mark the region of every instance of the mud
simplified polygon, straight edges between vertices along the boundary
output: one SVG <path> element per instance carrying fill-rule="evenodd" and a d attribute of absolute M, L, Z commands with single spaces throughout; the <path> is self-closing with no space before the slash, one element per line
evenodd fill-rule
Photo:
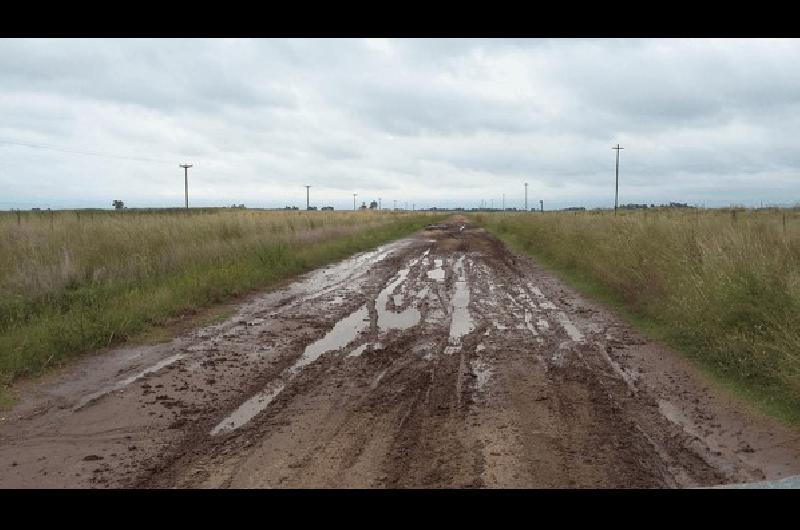
<path fill-rule="evenodd" d="M 227 322 L 191 331 L 162 345 L 119 348 L 91 357 L 23 389 L 20 403 L 0 421 L 0 487 L 568 487 L 698 487 L 774 480 L 800 474 L 800 446 L 797 433 L 753 413 L 728 395 L 712 387 L 679 355 L 641 336 L 600 305 L 582 297 L 463 218 L 455 217 L 412 236 L 313 272 L 284 287 L 250 297 Z"/>

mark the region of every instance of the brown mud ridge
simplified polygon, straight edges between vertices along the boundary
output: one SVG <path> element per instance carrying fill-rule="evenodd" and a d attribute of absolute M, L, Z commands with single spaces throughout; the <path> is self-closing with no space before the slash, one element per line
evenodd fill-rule
<path fill-rule="evenodd" d="M 303 276 L 287 287 L 249 297 L 229 321 L 186 333 L 165 345 L 124 347 L 90 357 L 25 388 L 19 405 L 0 421 L 0 487 L 691 487 L 774 479 L 800 473 L 797 434 L 768 419 L 752 415 L 743 406 L 708 386 L 679 355 L 645 339 L 600 305 L 582 298 L 527 259 L 511 254 L 500 242 L 458 216 L 444 224 Z"/>

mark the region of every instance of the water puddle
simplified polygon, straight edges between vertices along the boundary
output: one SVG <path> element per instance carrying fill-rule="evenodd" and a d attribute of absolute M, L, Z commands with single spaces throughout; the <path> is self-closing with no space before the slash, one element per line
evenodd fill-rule
<path fill-rule="evenodd" d="M 86 396 L 77 403 L 71 410 L 75 412 L 83 408 L 89 404 L 106 395 L 120 390 L 145 376 L 158 371 L 176 362 L 185 357 L 185 353 L 179 353 L 164 359 L 142 371 L 119 382 L 110 387 Z"/>
<path fill-rule="evenodd" d="M 555 318 L 564 329 L 569 337 L 574 341 L 580 343 L 584 341 L 584 336 L 570 320 L 564 312 L 558 311 L 560 312 L 555 313 Z"/>
<path fill-rule="evenodd" d="M 411 307 L 399 312 L 392 311 L 387 309 L 388 298 L 398 286 L 404 282 L 409 273 L 410 269 L 417 260 L 413 260 L 409 264 L 409 268 L 401 269 L 398 273 L 396 279 L 388 283 L 384 289 L 379 294 L 375 301 L 375 305 L 378 315 L 378 327 L 383 331 L 394 329 L 404 330 L 412 327 L 418 324 L 421 319 L 421 313 L 417 308 Z M 394 295 L 395 304 L 397 305 L 397 295 Z"/>
<path fill-rule="evenodd" d="M 212 430 L 210 434 L 214 436 L 224 432 L 232 431 L 247 423 L 260 412 L 265 409 L 284 388 L 284 382 L 277 382 L 275 385 L 255 395 L 246 401 L 216 426 Z"/>
<path fill-rule="evenodd" d="M 350 352 L 347 356 L 348 358 L 353 357 L 359 357 L 366 349 L 369 345 L 370 344 L 366 343 L 358 347 Z"/>
<path fill-rule="evenodd" d="M 470 296 L 470 291 L 463 264 L 464 256 L 461 256 L 454 265 L 453 271 L 457 278 L 455 285 L 455 291 L 453 295 L 451 303 L 452 307 L 448 346 L 444 352 L 450 354 L 460 350 L 462 337 L 474 330 L 474 325 L 468 307 Z"/>
<path fill-rule="evenodd" d="M 427 272 L 427 277 L 434 280 L 439 281 L 444 281 L 445 277 L 445 271 L 442 267 L 443 263 L 443 259 L 434 259 L 434 269 Z"/>
<path fill-rule="evenodd" d="M 248 422 L 260 412 L 265 409 L 284 388 L 287 382 L 295 377 L 301 369 L 316 360 L 325 353 L 343 348 L 355 340 L 357 336 L 369 327 L 369 313 L 367 307 L 364 305 L 346 317 L 338 321 L 328 333 L 320 339 L 308 345 L 301 356 L 292 366 L 285 370 L 281 378 L 269 385 L 267 389 L 255 395 L 243 403 L 234 411 L 217 425 L 211 432 L 211 436 L 234 430 Z"/>
<path fill-rule="evenodd" d="M 307 346 L 303 354 L 297 362 L 289 369 L 289 373 L 294 374 L 304 367 L 317 359 L 323 354 L 329 351 L 340 349 L 350 343 L 363 331 L 369 326 L 369 314 L 366 304 L 354 312 L 336 323 L 332 329 L 322 338 Z"/>

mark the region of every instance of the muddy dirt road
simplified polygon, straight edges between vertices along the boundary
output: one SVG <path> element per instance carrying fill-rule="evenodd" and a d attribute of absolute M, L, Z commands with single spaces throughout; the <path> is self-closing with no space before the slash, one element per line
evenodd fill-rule
<path fill-rule="evenodd" d="M 456 216 L 437 229 L 428 230 L 309 274 L 282 288 L 249 297 L 231 319 L 154 346 L 128 346 L 89 357 L 24 389 L 19 405 L 0 421 L 0 487 L 688 487 L 775 479 L 800 473 L 800 445 L 797 433 L 746 411 L 741 405 L 708 386 L 680 356 L 643 338 L 602 307 L 581 297 L 528 260 L 514 255 L 481 229 Z"/>

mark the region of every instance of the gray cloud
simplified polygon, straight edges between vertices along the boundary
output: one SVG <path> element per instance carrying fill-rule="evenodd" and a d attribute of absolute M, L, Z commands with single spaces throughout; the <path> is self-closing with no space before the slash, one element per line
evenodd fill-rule
<path fill-rule="evenodd" d="M 487 39 L 351 40 L 0 40 L 0 140 L 158 160 L 165 163 L 95 157 L 0 142 L 0 207 L 109 205 L 117 197 L 135 206 L 181 204 L 183 187 L 178 161 L 193 161 L 191 191 L 193 204 L 283 205 L 304 203 L 304 184 L 312 184 L 312 199 L 341 208 L 352 207 L 352 195 L 428 205 L 462 203 L 467 206 L 506 195 L 509 206 L 521 200 L 522 181 L 531 183 L 531 200 L 544 199 L 548 205 L 608 205 L 613 198 L 613 143 L 623 143 L 621 199 L 639 202 L 795 202 L 800 198 L 795 181 L 800 159 L 795 140 L 800 122 L 800 78 L 794 66 L 800 58 L 800 40 L 499 40 Z"/>

